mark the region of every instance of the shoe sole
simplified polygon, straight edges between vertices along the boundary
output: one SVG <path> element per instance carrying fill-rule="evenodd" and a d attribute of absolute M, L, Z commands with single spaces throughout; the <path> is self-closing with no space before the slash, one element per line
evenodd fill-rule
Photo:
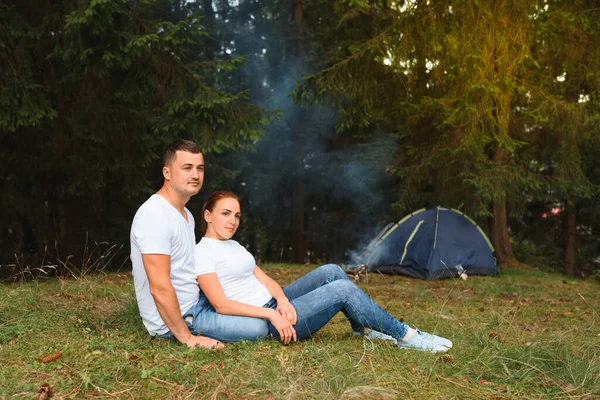
<path fill-rule="evenodd" d="M 410 347 L 406 347 L 398 346 L 399 349 L 408 350 L 415 350 L 425 352 L 435 353 L 439 353 L 446 352 L 450 350 L 450 348 L 446 347 L 442 349 L 434 349 L 422 348 Z"/>

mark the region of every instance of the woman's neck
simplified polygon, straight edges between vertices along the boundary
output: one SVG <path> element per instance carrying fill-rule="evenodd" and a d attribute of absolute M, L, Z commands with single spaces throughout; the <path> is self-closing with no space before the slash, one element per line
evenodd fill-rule
<path fill-rule="evenodd" d="M 216 235 L 212 235 L 208 233 L 207 233 L 202 237 L 215 240 L 220 241 L 227 241 L 231 239 L 225 239 L 217 237 Z"/>

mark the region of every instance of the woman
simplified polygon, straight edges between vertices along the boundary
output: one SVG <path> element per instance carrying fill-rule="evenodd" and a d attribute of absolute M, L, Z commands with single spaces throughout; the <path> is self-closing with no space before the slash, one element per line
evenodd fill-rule
<path fill-rule="evenodd" d="M 202 291 L 216 312 L 222 314 L 254 317 L 267 320 L 268 333 L 285 343 L 312 336 L 338 312 L 343 312 L 348 319 L 354 332 L 359 334 L 372 329 L 375 337 L 388 338 L 397 342 L 398 347 L 434 352 L 448 351 L 453 346 L 449 340 L 414 329 L 392 317 L 372 300 L 369 296 L 350 280 L 340 267 L 331 264 L 319 267 L 283 289 L 257 266 L 253 256 L 243 247 L 231 239 L 239 226 L 241 216 L 239 199 L 233 192 L 219 191 L 212 194 L 203 207 L 202 213 L 205 235 L 196 246 L 195 257 L 197 280 Z M 214 337 L 220 340 L 227 341 L 227 337 Z"/>

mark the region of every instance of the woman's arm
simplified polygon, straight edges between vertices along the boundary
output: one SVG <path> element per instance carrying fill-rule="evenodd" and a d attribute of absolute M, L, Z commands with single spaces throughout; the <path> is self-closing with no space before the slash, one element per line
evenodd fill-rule
<path fill-rule="evenodd" d="M 225 295 L 216 273 L 207 273 L 198 276 L 197 281 L 202 291 L 206 296 L 217 313 L 221 314 L 253 317 L 258 318 L 268 319 L 277 330 L 283 343 L 287 344 L 292 340 L 296 341 L 296 333 L 291 323 L 278 312 L 269 308 L 254 306 L 232 300 L 227 299 Z"/>
<path fill-rule="evenodd" d="M 297 316 L 296 311 L 292 304 L 289 301 L 280 285 L 266 274 L 259 266 L 255 266 L 254 274 L 259 281 L 267 288 L 272 297 L 276 299 L 277 303 L 277 311 L 293 325 L 295 325 L 297 321 Z"/>

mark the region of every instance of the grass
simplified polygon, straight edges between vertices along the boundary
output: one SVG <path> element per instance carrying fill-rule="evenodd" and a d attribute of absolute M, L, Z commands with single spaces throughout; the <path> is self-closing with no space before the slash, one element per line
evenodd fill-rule
<path fill-rule="evenodd" d="M 150 338 L 144 330 L 137 313 L 131 274 L 112 273 L 73 279 L 39 279 L 35 282 L 0 285 L 0 398 L 32 399 L 46 383 L 52 388 L 53 398 L 212 399 L 276 398 L 379 399 L 471 399 L 600 398 L 600 284 L 596 281 L 565 280 L 561 275 L 509 269 L 499 278 L 471 276 L 467 281 L 449 280 L 428 282 L 397 276 L 371 275 L 369 283 L 359 283 L 380 304 L 394 315 L 424 330 L 453 339 L 454 348 L 444 356 L 398 349 L 389 343 L 355 339 L 342 316 L 338 316 L 312 339 L 287 346 L 271 341 L 230 344 L 221 352 L 190 349 L 172 341 Z M 280 265 L 265 265 L 266 271 L 284 286 L 315 266 Z M 61 358 L 43 363 L 41 358 L 59 352 Z"/>

